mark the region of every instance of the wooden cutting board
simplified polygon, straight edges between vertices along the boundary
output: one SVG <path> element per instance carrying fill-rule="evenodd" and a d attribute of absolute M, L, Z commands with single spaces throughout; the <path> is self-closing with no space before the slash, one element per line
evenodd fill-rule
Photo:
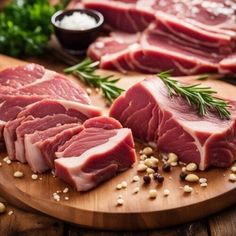
<path fill-rule="evenodd" d="M 205 172 L 196 172 L 200 177 L 204 177 L 208 179 L 208 187 L 204 188 L 200 187 L 199 184 L 190 184 L 195 190 L 190 194 L 184 194 L 182 188 L 187 183 L 179 180 L 179 174 L 181 170 L 181 166 L 172 168 L 171 174 L 164 174 L 165 180 L 162 185 L 158 185 L 154 182 L 149 185 L 143 185 L 142 181 L 134 183 L 132 180 L 133 176 L 137 175 L 136 166 L 125 172 L 106 182 L 95 189 L 86 193 L 79 193 L 70 188 L 68 193 L 59 193 L 62 199 L 58 202 L 53 199 L 52 194 L 58 191 L 62 191 L 67 185 L 55 177 L 51 173 L 41 174 L 36 181 L 31 178 L 32 173 L 30 169 L 27 165 L 15 162 L 9 165 L 2 160 L 7 154 L 2 152 L 0 159 L 2 165 L 0 168 L 0 187 L 1 195 L 5 195 L 8 200 L 18 205 L 26 206 L 31 210 L 36 210 L 66 221 L 87 227 L 99 228 L 116 230 L 133 229 L 131 230 L 164 227 L 179 224 L 206 216 L 222 209 L 236 203 L 236 184 L 227 180 L 230 173 L 230 169 L 211 169 Z M 222 95 L 229 98 L 236 99 L 236 86 L 219 80 L 211 79 L 203 82 L 205 85 L 209 85 L 215 88 Z M 124 76 L 120 82 L 120 86 L 127 88 L 133 84 L 143 79 L 145 75 L 129 74 Z M 5 56 L 0 56 L 0 69 L 25 63 Z M 100 94 L 93 91 L 91 97 L 94 104 L 103 107 L 105 113 L 107 113 L 108 109 Z M 153 200 L 148 199 L 148 190 L 152 188 L 157 189 L 158 193 L 157 198 Z M 116 190 L 116 185 L 123 181 L 127 181 L 128 185 L 127 189 Z M 123 206 L 116 206 L 117 197 L 121 194 L 125 202 Z M 22 171 L 25 177 L 18 179 L 13 177 L 14 171 Z M 169 189 L 171 194 L 167 197 L 163 196 L 163 189 Z M 138 186 L 141 188 L 139 194 L 133 194 L 133 189 Z M 142 145 L 136 143 L 137 155 Z M 194 81 L 194 77 L 188 78 L 189 82 Z M 112 73 L 110 72 L 100 71 L 100 73 Z M 64 198 L 69 196 L 69 201 Z M 53 68 L 53 62 L 49 67 Z"/>

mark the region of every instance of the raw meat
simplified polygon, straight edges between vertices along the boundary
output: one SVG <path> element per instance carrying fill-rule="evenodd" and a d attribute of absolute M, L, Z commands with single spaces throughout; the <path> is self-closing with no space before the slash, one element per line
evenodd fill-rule
<path fill-rule="evenodd" d="M 55 152 L 57 151 L 57 147 L 67 141 L 71 137 L 76 134 L 82 129 L 80 124 L 76 123 L 67 124 L 58 126 L 41 131 L 37 131 L 31 134 L 26 134 L 24 138 L 25 156 L 26 161 L 30 166 L 33 172 L 41 173 L 49 169 L 54 167 Z M 55 140 L 58 139 L 58 135 L 61 137 L 61 141 L 56 143 L 55 144 Z M 55 145 L 51 145 L 53 139 Z M 49 160 L 51 165 L 47 165 Z M 70 135 L 64 135 L 70 133 Z"/>
<path fill-rule="evenodd" d="M 0 137 L 0 141 L 4 140 L 3 139 L 3 129 L 6 122 L 15 119 L 18 113 L 20 112 L 28 105 L 47 98 L 66 100 L 76 103 L 75 106 L 83 106 L 83 103 L 87 107 L 91 103 L 89 98 L 82 88 L 79 85 L 52 71 L 47 70 L 42 66 L 35 64 L 27 64 L 27 65 L 9 68 L 4 70 L 0 72 Z M 92 106 L 87 109 L 93 109 L 97 111 L 99 110 Z"/>
<path fill-rule="evenodd" d="M 144 142 L 155 144 L 158 150 L 165 153 L 173 152 L 176 153 L 181 161 L 186 163 L 193 162 L 198 164 L 200 169 L 203 170 L 210 166 L 227 167 L 236 160 L 236 103 L 232 103 L 231 116 L 231 120 L 222 120 L 216 113 L 210 112 L 206 117 L 200 117 L 192 107 L 190 107 L 186 100 L 180 97 L 169 97 L 167 88 L 160 79 L 154 77 L 150 77 L 132 87 L 117 99 L 112 106 L 109 114 L 120 121 L 123 126 L 131 129 L 133 133 L 134 137 Z"/>
<path fill-rule="evenodd" d="M 123 73 L 130 71 L 136 71 L 146 73 L 158 73 L 164 70 L 174 69 L 173 75 L 188 75 L 204 73 L 232 73 L 235 69 L 234 61 L 230 55 L 236 51 L 236 3 L 232 1 L 225 2 L 221 0 L 208 1 L 172 0 L 165 1 L 161 0 L 143 1 L 144 0 L 130 1 L 121 1 L 109 0 L 103 1 L 85 0 L 83 1 L 84 6 L 100 11 L 105 14 L 105 18 L 107 23 L 114 28 L 132 33 L 142 31 L 137 38 L 137 34 L 127 34 L 119 32 L 107 37 L 100 38 L 89 47 L 88 56 L 95 60 L 99 60 L 101 69 L 117 70 Z M 148 15 L 152 15 L 152 19 L 146 20 Z M 117 35 L 120 35 L 118 40 Z"/>
<path fill-rule="evenodd" d="M 60 114 L 66 114 L 73 117 L 76 117 L 82 122 L 89 118 L 102 115 L 101 114 L 101 109 L 97 107 L 90 105 L 64 100 L 49 99 L 45 99 L 43 100 L 35 103 L 28 106 L 22 111 L 18 114 L 18 117 L 27 116 L 31 115 L 35 117 L 41 117 L 41 118 L 47 115 Z"/>
<path fill-rule="evenodd" d="M 26 95 L 2 95 L 0 99 L 2 101 L 0 105 L 0 140 L 4 139 L 3 138 L 3 129 L 6 122 L 15 118 L 16 118 L 17 114 L 23 110 L 26 106 L 30 104 L 38 101 L 44 98 L 44 97 L 37 96 L 31 95 L 32 96 Z"/>
<path fill-rule="evenodd" d="M 62 146 L 75 135 L 82 131 L 83 130 L 83 126 L 77 124 L 76 126 L 69 129 L 67 129 L 59 133 L 53 137 L 48 138 L 45 140 L 37 143 L 37 147 L 48 166 L 52 169 L 54 169 L 54 161 L 56 157 L 55 154 L 55 153 L 61 145 Z"/>
<path fill-rule="evenodd" d="M 236 26 L 235 22 L 236 18 L 235 14 L 236 8 L 236 4 L 234 0 L 225 1 L 221 0 L 215 0 L 211 1 L 201 0 L 194 1 L 190 0 L 141 0 L 127 1 L 119 0 L 121 1 L 111 0 L 83 0 L 82 2 L 85 7 L 99 11 L 104 15 L 106 24 L 116 29 L 128 32 L 135 32 L 144 30 L 155 17 L 155 12 L 164 12 L 197 26 L 200 28 L 210 30 L 215 32 L 217 31 L 232 30 L 236 30 Z M 72 1 L 70 8 L 76 8 L 79 1 Z"/>
<path fill-rule="evenodd" d="M 15 159 L 23 163 L 25 163 L 26 162 L 25 155 L 24 141 L 25 135 L 34 133 L 35 131 L 39 131 L 46 130 L 53 127 L 59 126 L 65 124 L 74 123 L 78 122 L 78 119 L 64 114 L 58 114 L 50 116 L 46 116 L 42 118 L 35 118 L 32 120 L 26 121 L 22 121 L 20 125 L 16 129 L 16 140 L 14 140 L 15 148 Z"/>
<path fill-rule="evenodd" d="M 173 75 L 189 75 L 203 73 L 218 72 L 218 63 L 224 57 L 215 53 L 206 52 L 202 50 L 191 48 L 185 45 L 182 45 L 167 38 L 159 34 L 154 33 L 148 29 L 140 36 L 135 35 L 135 36 L 127 34 L 122 42 L 118 37 L 118 33 L 109 37 L 99 38 L 95 43 L 91 45 L 88 51 L 88 55 L 94 60 L 98 60 L 100 57 L 100 67 L 104 69 L 117 70 L 124 73 L 130 70 L 133 70 L 145 73 L 157 73 L 166 70 L 173 69 Z M 128 37 L 132 37 L 133 41 L 128 41 Z"/>
<path fill-rule="evenodd" d="M 90 104 L 91 102 L 88 96 L 84 90 L 77 84 L 67 79 L 63 76 L 53 71 L 47 70 L 42 66 L 35 64 L 26 64 L 28 65 L 14 67 L 4 70 L 0 72 L 0 82 L 1 86 L 3 86 L 0 90 L 0 92 L 6 92 L 3 94 L 10 94 L 17 95 L 15 94 L 28 95 L 45 95 L 50 98 L 63 99 L 74 101 L 86 104 Z"/>
<path fill-rule="evenodd" d="M 89 118 L 101 115 L 101 110 L 98 108 L 91 105 L 82 104 L 80 103 L 63 100 L 54 100 L 47 99 L 40 101 L 26 107 L 26 109 L 19 113 L 16 120 L 10 121 L 6 124 L 4 131 L 4 137 L 7 150 L 9 154 L 9 158 L 13 160 L 15 159 L 15 151 L 13 143 L 16 139 L 15 134 L 16 128 L 22 121 L 21 117 L 26 117 L 31 116 L 35 118 L 42 118 L 46 116 L 58 114 L 65 114 L 75 120 L 82 122 Z M 23 142 L 20 142 L 19 149 L 23 150 Z M 20 160 L 24 160 L 22 153 Z"/>
<path fill-rule="evenodd" d="M 111 120 L 111 125 L 108 126 L 109 118 L 100 118 L 99 122 L 94 121 L 87 123 L 88 127 L 83 130 L 72 138 L 74 142 L 68 141 L 70 145 L 65 145 L 55 154 L 59 159 L 55 159 L 55 172 L 57 176 L 72 185 L 79 191 L 87 191 L 96 186 L 100 183 L 114 176 L 118 172 L 123 171 L 130 167 L 135 161 L 135 155 L 134 144 L 131 132 L 129 129 L 117 127 L 118 122 Z M 106 121 L 102 123 L 101 119 L 105 119 Z M 102 128 L 104 123 L 106 129 Z M 96 127 L 97 123 L 99 127 Z"/>

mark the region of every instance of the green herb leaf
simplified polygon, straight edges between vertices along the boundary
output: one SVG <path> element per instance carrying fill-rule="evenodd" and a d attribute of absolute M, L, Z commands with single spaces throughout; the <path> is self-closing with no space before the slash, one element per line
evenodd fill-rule
<path fill-rule="evenodd" d="M 6 6 L 2 12 L 0 12 L 0 53 L 6 54 L 11 56 L 18 57 L 33 55 L 37 55 L 42 53 L 53 31 L 53 28 L 51 24 L 51 17 L 55 11 L 62 7 L 62 5 L 52 6 L 50 5 L 48 0 L 13 0 L 10 4 Z"/>
<path fill-rule="evenodd" d="M 64 72 L 66 73 L 70 73 L 74 75 L 80 79 L 84 82 L 89 86 L 97 88 L 100 88 L 103 93 L 104 96 L 108 101 L 110 103 L 120 95 L 124 90 L 120 88 L 115 85 L 119 80 L 120 79 L 115 79 L 113 75 L 106 76 L 102 76 L 95 73 L 95 69 L 96 71 L 98 64 L 99 66 L 99 62 L 94 62 L 89 58 L 87 58 L 78 64 L 65 69 Z"/>
<path fill-rule="evenodd" d="M 192 106 L 196 108 L 198 112 L 198 114 L 202 116 L 206 116 L 208 112 L 208 111 L 212 111 L 214 110 L 218 112 L 219 116 L 223 119 L 230 119 L 230 112 L 229 110 L 230 106 L 228 102 L 222 99 L 213 96 L 213 93 L 214 94 L 218 93 L 210 88 L 212 87 L 202 87 L 201 84 L 187 85 L 180 84 L 177 80 L 171 79 L 171 71 L 165 71 L 158 74 L 159 77 L 164 83 L 167 86 L 170 96 L 181 96 L 186 99 L 190 106 Z"/>

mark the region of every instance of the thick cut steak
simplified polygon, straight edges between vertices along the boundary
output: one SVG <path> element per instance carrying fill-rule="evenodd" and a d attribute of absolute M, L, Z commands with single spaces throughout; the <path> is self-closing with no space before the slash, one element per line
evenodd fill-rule
<path fill-rule="evenodd" d="M 132 137 L 131 130 L 126 128 L 120 128 L 117 122 L 112 119 L 103 117 L 103 118 L 98 118 L 100 122 L 96 122 L 96 118 L 84 125 L 85 127 L 81 132 L 73 137 L 72 141 L 68 141 L 69 145 L 65 145 L 59 149 L 55 156 L 59 158 L 55 160 L 55 172 L 57 176 L 73 186 L 79 191 L 86 191 L 92 189 L 100 183 L 114 176 L 118 172 L 128 169 L 135 161 L 135 156 L 134 143 Z M 104 123 L 101 119 L 105 119 Z M 110 121 L 111 125 L 108 125 Z"/>
<path fill-rule="evenodd" d="M 205 117 L 200 117 L 192 107 L 190 107 L 186 100 L 180 97 L 169 97 L 167 88 L 160 79 L 154 77 L 150 77 L 132 87 L 124 94 L 117 99 L 112 106 L 109 114 L 120 121 L 123 126 L 131 129 L 133 133 L 134 137 L 145 142 L 155 144 L 158 150 L 165 153 L 173 152 L 177 154 L 180 160 L 187 163 L 192 162 L 197 163 L 202 171 L 210 166 L 227 167 L 235 161 L 236 157 L 236 106 L 232 104 L 231 116 L 231 120 L 223 120 L 219 118 L 218 114 L 211 112 Z"/>

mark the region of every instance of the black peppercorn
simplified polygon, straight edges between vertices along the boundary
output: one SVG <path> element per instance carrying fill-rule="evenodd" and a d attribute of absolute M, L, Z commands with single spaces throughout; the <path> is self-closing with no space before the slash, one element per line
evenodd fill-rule
<path fill-rule="evenodd" d="M 185 178 L 187 175 L 187 173 L 182 171 L 179 176 L 181 180 L 185 180 Z"/>
<path fill-rule="evenodd" d="M 152 166 L 151 168 L 156 172 L 158 172 L 158 166 Z"/>
<path fill-rule="evenodd" d="M 163 183 L 164 179 L 164 177 L 158 173 L 155 173 L 153 176 L 154 180 L 155 180 L 159 183 Z"/>
<path fill-rule="evenodd" d="M 151 181 L 151 177 L 148 175 L 144 175 L 143 178 L 143 180 L 145 184 L 149 184 Z"/>
<path fill-rule="evenodd" d="M 162 170 L 165 172 L 170 172 L 171 168 L 171 165 L 169 163 L 165 163 L 162 167 Z"/>

